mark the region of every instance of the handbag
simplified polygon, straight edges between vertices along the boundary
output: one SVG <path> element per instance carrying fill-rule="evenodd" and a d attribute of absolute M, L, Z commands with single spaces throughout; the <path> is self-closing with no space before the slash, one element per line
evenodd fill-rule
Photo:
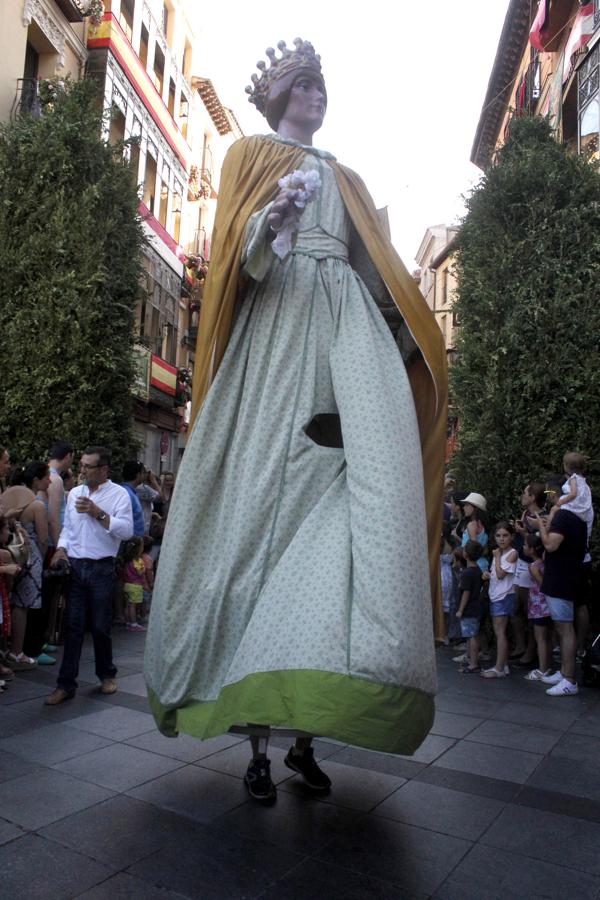
<path fill-rule="evenodd" d="M 8 543 L 5 547 L 10 553 L 14 563 L 20 566 L 22 570 L 30 566 L 31 560 L 31 552 L 30 545 L 28 540 L 21 531 L 11 529 Z"/>

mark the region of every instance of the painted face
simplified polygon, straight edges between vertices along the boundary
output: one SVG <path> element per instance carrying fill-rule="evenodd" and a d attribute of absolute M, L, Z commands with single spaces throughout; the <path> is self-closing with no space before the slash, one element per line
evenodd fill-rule
<path fill-rule="evenodd" d="M 326 108 L 326 97 L 319 79 L 310 75 L 302 75 L 295 81 L 291 90 L 287 107 L 285 111 L 284 118 L 289 122 L 316 130 L 320 128 L 324 119 Z"/>

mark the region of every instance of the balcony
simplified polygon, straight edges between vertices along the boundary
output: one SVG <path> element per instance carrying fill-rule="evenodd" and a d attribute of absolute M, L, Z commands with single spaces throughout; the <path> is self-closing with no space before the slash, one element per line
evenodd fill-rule
<path fill-rule="evenodd" d="M 18 115 L 29 115 L 35 118 L 39 118 L 42 114 L 42 103 L 40 97 L 40 81 L 36 78 L 21 78 L 17 80 L 17 88 L 10 115 L 11 119 L 15 118 Z"/>

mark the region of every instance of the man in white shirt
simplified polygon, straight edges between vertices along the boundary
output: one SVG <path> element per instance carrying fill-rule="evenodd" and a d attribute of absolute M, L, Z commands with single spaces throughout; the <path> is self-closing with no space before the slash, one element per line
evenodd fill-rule
<path fill-rule="evenodd" d="M 60 560 L 69 560 L 71 575 L 66 614 L 64 653 L 56 688 L 46 699 L 46 705 L 57 705 L 74 696 L 77 688 L 77 678 L 87 616 L 90 621 L 94 647 L 96 674 L 100 681 L 102 694 L 113 694 L 117 688 L 115 678 L 117 670 L 113 663 L 111 633 L 112 605 L 115 583 L 115 559 L 121 542 L 133 536 L 133 522 L 131 502 L 127 490 L 109 480 L 110 452 L 103 447 L 91 446 L 86 449 L 81 457 L 80 470 L 85 479 L 84 483 L 72 489 L 68 497 L 63 526 L 51 567 L 56 567 Z"/>

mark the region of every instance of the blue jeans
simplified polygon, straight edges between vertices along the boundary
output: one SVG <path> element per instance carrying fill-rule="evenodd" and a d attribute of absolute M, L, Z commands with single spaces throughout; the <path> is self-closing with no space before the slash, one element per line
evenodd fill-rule
<path fill-rule="evenodd" d="M 115 585 L 115 562 L 113 558 L 101 560 L 85 560 L 69 557 L 71 568 L 71 579 L 68 594 L 65 618 L 64 653 L 57 683 L 58 687 L 70 692 L 77 688 L 77 677 L 86 624 L 88 619 L 93 639 L 95 659 L 95 672 L 100 681 L 114 677 L 117 671 L 112 658 L 111 628 L 113 600 Z"/>

